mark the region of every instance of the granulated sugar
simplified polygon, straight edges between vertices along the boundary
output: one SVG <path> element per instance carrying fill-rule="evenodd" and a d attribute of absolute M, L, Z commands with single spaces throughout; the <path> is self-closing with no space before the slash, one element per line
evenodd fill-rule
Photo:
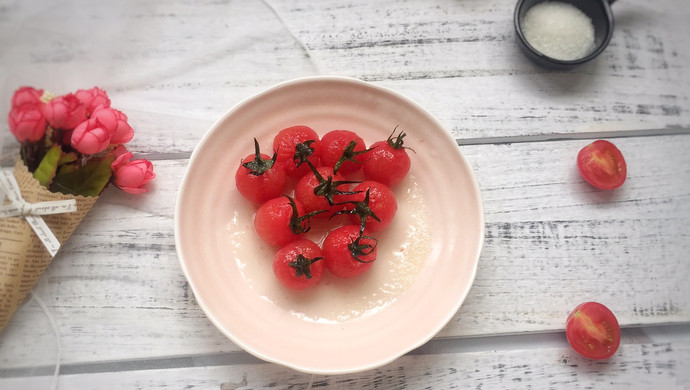
<path fill-rule="evenodd" d="M 576 60 L 584 57 L 595 49 L 594 38 L 594 27 L 590 18 L 584 13 L 572 4 L 556 1 L 546 1 L 535 5 L 526 12 L 522 25 L 522 31 L 525 38 L 530 45 L 543 54 L 558 60 Z"/>

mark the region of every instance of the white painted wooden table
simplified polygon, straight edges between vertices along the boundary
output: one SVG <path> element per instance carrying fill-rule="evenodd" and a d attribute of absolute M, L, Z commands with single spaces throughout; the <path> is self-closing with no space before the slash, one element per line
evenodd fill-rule
<path fill-rule="evenodd" d="M 0 335 L 0 389 L 49 389 L 56 363 L 60 362 L 59 389 L 178 389 L 299 388 L 371 388 L 579 388 L 690 388 L 690 39 L 690 7 L 684 0 L 622 0 L 614 3 L 615 33 L 607 50 L 596 61 L 569 72 L 549 72 L 530 63 L 516 46 L 512 22 L 513 0 L 335 1 L 278 0 L 196 1 L 34 1 L 0 0 L 0 111 L 7 112 L 12 91 L 23 84 L 44 88 L 59 94 L 96 85 L 108 91 L 114 105 L 128 115 L 137 133 L 129 149 L 154 162 L 157 176 L 146 196 L 131 196 L 109 188 L 37 284 L 35 298 L 25 303 Z M 209 126 L 234 104 L 276 83 L 308 75 L 347 75 L 394 89 L 427 108 L 452 133 L 474 169 L 483 194 L 486 216 L 486 237 L 476 280 L 467 299 L 451 322 L 430 343 L 381 368 L 351 375 L 314 377 L 255 359 L 224 337 L 201 312 L 180 269 L 174 247 L 173 212 L 175 198 L 191 152 Z M 574 306 L 589 299 L 604 303 L 615 312 L 623 328 L 622 346 L 613 358 L 599 363 L 581 358 L 566 344 L 563 321 Z M 624 186 L 613 192 L 601 192 L 581 181 L 574 161 L 579 149 L 599 137 L 614 141 L 626 156 L 629 176 Z M 3 121 L 0 138 L 2 166 L 11 165 L 19 148 Z M 38 301 L 43 301 L 56 323 L 56 335 Z"/>

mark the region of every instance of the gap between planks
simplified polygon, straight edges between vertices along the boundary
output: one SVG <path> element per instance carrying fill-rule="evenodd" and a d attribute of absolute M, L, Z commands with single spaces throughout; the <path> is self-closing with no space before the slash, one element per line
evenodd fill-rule
<path fill-rule="evenodd" d="M 408 355 L 454 354 L 484 352 L 560 348 L 567 348 L 568 344 L 564 331 L 555 331 L 551 332 L 529 333 L 473 337 L 445 338 L 432 339 L 422 346 L 408 353 Z M 64 364 L 60 366 L 60 375 L 72 375 L 162 369 L 170 369 L 258 364 L 268 364 L 244 351 L 235 352 L 141 359 L 104 362 Z M 655 344 L 690 343 L 690 323 L 683 323 L 625 328 L 621 329 L 621 349 L 626 345 L 643 344 Z M 52 375 L 55 366 L 39 366 L 27 368 L 0 369 L 0 378 L 10 378 L 44 376 Z"/>
<path fill-rule="evenodd" d="M 659 136 L 682 135 L 690 135 L 690 129 L 684 128 L 665 128 L 663 129 L 629 130 L 611 131 L 589 132 L 558 134 L 528 135 L 517 136 L 495 137 L 464 138 L 456 139 L 456 143 L 460 146 L 475 145 L 500 144 L 525 143 L 563 141 L 574 140 L 605 139 Z"/>
<path fill-rule="evenodd" d="M 641 137 L 679 135 L 690 135 L 690 128 L 666 128 L 664 129 L 630 130 L 572 133 L 555 135 L 555 134 L 532 135 L 496 137 L 460 138 L 454 139 L 459 146 L 480 145 L 547 142 L 575 140 L 628 138 Z M 191 158 L 191 152 L 180 152 L 176 153 L 157 153 L 144 156 L 152 161 L 171 160 L 183 160 Z"/>

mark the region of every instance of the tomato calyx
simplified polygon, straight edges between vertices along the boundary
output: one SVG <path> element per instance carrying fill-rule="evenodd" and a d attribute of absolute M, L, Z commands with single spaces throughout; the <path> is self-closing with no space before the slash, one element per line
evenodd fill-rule
<path fill-rule="evenodd" d="M 387 140 L 387 144 L 392 148 L 396 150 L 405 149 L 411 150 L 411 151 L 417 153 L 413 149 L 408 147 L 404 146 L 404 142 L 403 138 L 408 135 L 401 130 L 396 137 L 394 136 L 395 132 L 398 128 L 397 124 L 393 131 Z"/>
<path fill-rule="evenodd" d="M 362 231 L 348 246 L 350 253 L 355 260 L 361 263 L 370 263 L 376 260 L 375 259 L 367 261 L 360 259 L 360 256 L 366 256 L 372 254 L 376 248 L 378 244 L 378 240 L 374 237 L 362 235 Z M 375 241 L 374 245 L 367 243 L 361 243 L 360 240 L 364 238 Z"/>
<path fill-rule="evenodd" d="M 306 140 L 306 141 L 295 144 L 295 153 L 293 156 L 293 161 L 298 168 L 304 163 L 308 161 L 308 157 L 314 154 L 315 150 L 311 145 L 312 143 L 317 142 L 314 140 Z"/>
<path fill-rule="evenodd" d="M 320 260 L 324 258 L 322 257 L 309 258 L 300 253 L 296 257 L 295 259 L 287 264 L 291 267 L 294 268 L 296 277 L 304 276 L 308 279 L 312 278 L 311 270 L 310 269 L 311 265 Z"/>
<path fill-rule="evenodd" d="M 292 211 L 292 215 L 288 224 L 292 232 L 296 235 L 304 234 L 310 231 L 311 227 L 311 223 L 310 218 L 316 215 L 327 211 L 325 210 L 320 210 L 314 211 L 304 215 L 300 216 L 298 211 L 297 206 L 293 198 L 287 195 L 282 195 L 289 200 Z"/>
<path fill-rule="evenodd" d="M 345 214 L 356 215 L 360 218 L 361 222 L 360 229 L 360 234 L 364 233 L 366 217 L 370 217 L 379 222 L 381 222 L 380 218 L 373 212 L 369 205 L 370 201 L 370 188 L 368 188 L 362 201 L 348 201 L 339 204 L 352 204 L 354 207 L 350 210 L 344 210 L 336 212 L 333 216 L 341 214 Z"/>
<path fill-rule="evenodd" d="M 356 160 L 355 157 L 362 154 L 366 153 L 370 151 L 375 148 L 371 148 L 359 151 L 355 151 L 354 149 L 357 145 L 357 141 L 351 140 L 348 145 L 343 151 L 340 157 L 337 161 L 334 167 L 334 174 L 337 173 L 340 168 L 344 162 L 348 161 L 356 163 L 361 164 L 361 161 Z"/>
<path fill-rule="evenodd" d="M 325 178 L 321 175 L 311 162 L 306 161 L 319 184 L 315 186 L 313 191 L 315 195 L 325 197 L 331 207 L 335 205 L 334 200 L 334 195 L 353 195 L 357 193 L 352 191 L 343 191 L 337 188 L 342 185 L 360 183 L 356 181 L 333 181 L 332 175 Z"/>
<path fill-rule="evenodd" d="M 255 176 L 260 176 L 262 175 L 273 167 L 275 163 L 277 158 L 277 154 L 275 151 L 271 159 L 265 159 L 261 157 L 259 144 L 255 137 L 254 139 L 255 153 L 254 160 L 240 164 L 245 168 L 249 170 L 249 173 Z"/>

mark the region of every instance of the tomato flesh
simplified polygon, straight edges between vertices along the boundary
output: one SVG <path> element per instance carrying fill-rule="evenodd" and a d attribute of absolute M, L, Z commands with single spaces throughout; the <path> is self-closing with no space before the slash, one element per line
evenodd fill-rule
<path fill-rule="evenodd" d="M 578 169 L 582 177 L 589 183 L 597 188 L 609 190 L 620 187 L 625 181 L 627 174 L 627 168 L 626 163 L 622 154 L 618 148 L 610 142 L 603 140 L 598 140 L 581 149 L 578 154 L 577 161 Z"/>
<path fill-rule="evenodd" d="M 586 302 L 576 307 L 567 318 L 566 323 L 566 335 L 569 343 L 574 350 L 584 356 L 591 359 L 606 359 L 612 356 L 617 350 L 620 344 L 620 328 L 617 320 L 614 314 L 605 306 L 596 302 Z"/>

